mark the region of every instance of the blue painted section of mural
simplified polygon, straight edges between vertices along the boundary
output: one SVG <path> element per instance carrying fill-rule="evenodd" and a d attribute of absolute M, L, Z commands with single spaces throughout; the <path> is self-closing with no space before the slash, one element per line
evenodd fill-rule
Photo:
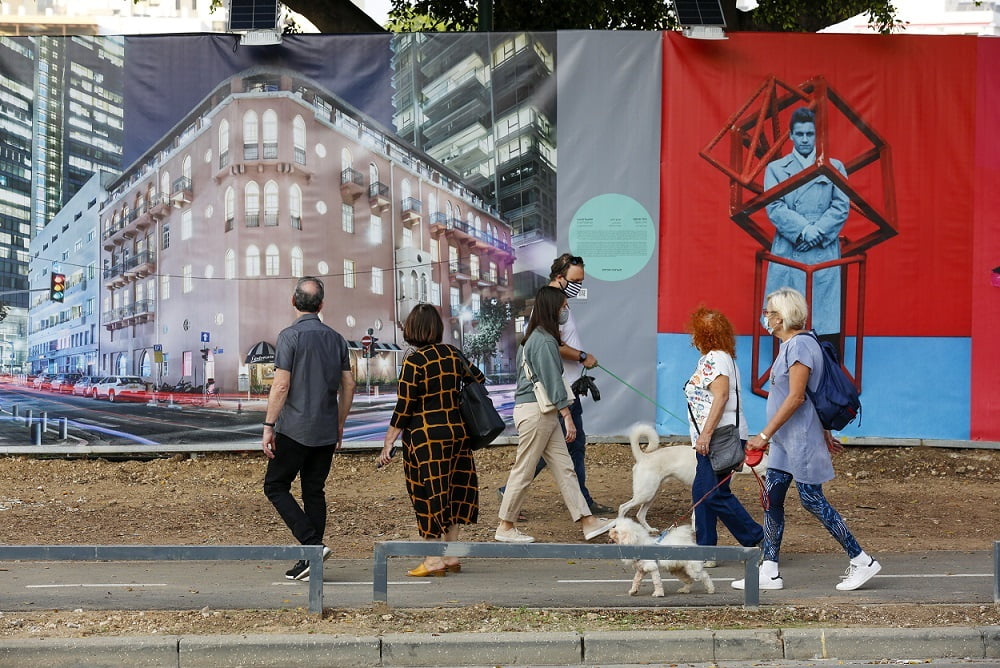
<path fill-rule="evenodd" d="M 970 436 L 970 381 L 971 339 L 963 337 L 869 337 L 864 339 L 864 373 L 861 399 L 863 407 L 861 424 L 854 423 L 840 433 L 846 437 L 859 436 L 967 440 Z M 681 388 L 693 370 L 699 356 L 686 334 L 659 334 L 657 344 L 657 401 L 663 409 L 656 410 L 656 426 L 661 434 L 686 434 L 686 408 Z M 766 400 L 750 392 L 751 337 L 737 337 L 737 359 L 741 383 L 741 402 L 752 434 L 764 426 L 766 413 Z M 849 368 L 853 367 L 853 340 L 848 340 L 846 362 Z"/>

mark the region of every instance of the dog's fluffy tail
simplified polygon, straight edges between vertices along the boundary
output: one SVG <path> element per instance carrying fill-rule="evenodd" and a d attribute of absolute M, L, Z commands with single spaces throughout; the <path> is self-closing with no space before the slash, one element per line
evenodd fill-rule
<path fill-rule="evenodd" d="M 631 427 L 629 434 L 629 438 L 633 455 L 637 462 L 647 454 L 647 450 L 642 449 L 641 442 L 644 437 L 648 442 L 648 451 L 656 450 L 659 446 L 659 437 L 654 426 L 648 423 L 637 423 Z"/>

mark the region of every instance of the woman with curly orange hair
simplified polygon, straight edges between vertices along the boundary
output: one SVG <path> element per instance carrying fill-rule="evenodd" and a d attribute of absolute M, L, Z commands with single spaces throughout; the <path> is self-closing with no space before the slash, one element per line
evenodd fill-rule
<path fill-rule="evenodd" d="M 692 487 L 692 500 L 696 503 L 695 512 L 696 542 L 700 545 L 717 545 L 717 520 L 721 519 L 723 523 L 742 546 L 757 545 L 764 537 L 763 528 L 751 516 L 731 491 L 728 478 L 720 485 L 720 476 L 715 473 L 709 458 L 711 436 L 717 427 L 737 424 L 744 447 L 747 437 L 747 425 L 738 401 L 738 379 L 735 361 L 735 334 L 731 323 L 723 313 L 700 306 L 691 316 L 687 328 L 692 337 L 692 344 L 701 354 L 694 372 L 683 388 L 690 408 L 689 421 L 691 440 L 696 451 L 697 467 Z"/>

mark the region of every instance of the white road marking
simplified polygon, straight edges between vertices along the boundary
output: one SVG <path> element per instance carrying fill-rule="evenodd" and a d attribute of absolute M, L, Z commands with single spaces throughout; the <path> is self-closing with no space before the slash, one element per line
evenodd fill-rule
<path fill-rule="evenodd" d="M 995 576 L 991 573 L 958 573 L 954 574 L 880 574 L 873 577 L 876 579 L 931 578 L 992 578 Z M 631 578 L 622 580 L 614 579 L 590 579 L 568 580 L 557 580 L 557 583 L 564 584 L 620 583 L 625 582 L 632 582 Z M 721 577 L 712 577 L 713 582 L 722 582 L 731 581 L 743 578 Z M 667 578 L 663 578 L 663 581 L 679 582 L 679 580 Z"/>
<path fill-rule="evenodd" d="M 324 581 L 324 586 L 329 585 L 335 585 L 340 586 L 344 585 L 351 586 L 364 586 L 371 587 L 375 584 L 370 581 L 365 582 L 363 581 L 350 582 L 336 581 Z M 387 584 L 396 586 L 415 585 L 427 586 L 432 582 L 424 581 L 409 581 L 389 581 Z M 309 581 L 279 581 L 271 583 L 274 586 L 285 586 L 302 585 Z"/>
<path fill-rule="evenodd" d="M 131 588 L 152 587 L 165 587 L 169 585 L 162 583 L 108 583 L 104 584 L 100 583 L 68 583 L 66 584 L 27 585 L 26 586 L 27 589 L 39 588 L 70 588 L 93 587 Z"/>

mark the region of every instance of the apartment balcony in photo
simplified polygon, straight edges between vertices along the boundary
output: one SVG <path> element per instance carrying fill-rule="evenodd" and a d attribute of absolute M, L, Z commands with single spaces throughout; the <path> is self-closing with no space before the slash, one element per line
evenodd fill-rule
<path fill-rule="evenodd" d="M 183 176 L 174 180 L 171 190 L 171 200 L 175 206 L 181 207 L 185 205 L 190 204 L 193 198 L 193 186 L 192 181 L 189 177 Z"/>
<path fill-rule="evenodd" d="M 352 168 L 346 168 L 341 173 L 340 188 L 343 198 L 348 202 L 352 202 L 358 198 L 365 190 L 364 179 L 364 175 L 359 171 Z"/>
<path fill-rule="evenodd" d="M 156 256 L 154 251 L 146 250 L 126 260 L 123 268 L 126 279 L 133 280 L 145 277 L 154 272 L 156 268 Z"/>
<path fill-rule="evenodd" d="M 379 215 L 390 206 L 389 192 L 389 188 L 386 184 L 379 182 L 374 182 L 369 185 L 368 192 L 370 206 L 372 213 Z"/>
<path fill-rule="evenodd" d="M 148 206 L 149 212 L 154 219 L 159 220 L 168 216 L 171 209 L 171 204 L 170 199 L 166 196 L 161 194 L 153 196 L 149 199 Z"/>
<path fill-rule="evenodd" d="M 417 198 L 409 197 L 402 200 L 401 204 L 402 218 L 403 223 L 408 226 L 412 226 L 420 223 L 422 218 L 421 212 L 422 206 L 422 202 Z"/>
<path fill-rule="evenodd" d="M 129 310 L 129 318 L 136 324 L 140 324 L 153 321 L 155 317 L 155 300 L 151 299 L 145 299 L 137 301 L 130 305 Z"/>
<path fill-rule="evenodd" d="M 103 313 L 101 321 L 107 330 L 112 330 L 121 329 L 126 325 L 125 320 L 128 313 L 129 307 L 119 307 Z"/>
<path fill-rule="evenodd" d="M 123 264 L 120 263 L 113 266 L 105 268 L 103 271 L 103 276 L 105 287 L 110 289 L 123 286 L 127 281 L 125 274 L 125 269 Z"/>
<path fill-rule="evenodd" d="M 448 218 L 444 213 L 436 212 L 430 217 L 430 232 L 436 238 L 443 234 L 447 237 L 463 243 L 474 249 L 486 252 L 503 259 L 513 259 L 513 247 L 503 240 L 476 228 L 463 220 L 455 218 Z"/>
<path fill-rule="evenodd" d="M 449 277 L 454 280 L 464 282 L 472 280 L 473 276 L 470 265 L 467 261 L 460 261 L 450 260 L 447 264 Z"/>

